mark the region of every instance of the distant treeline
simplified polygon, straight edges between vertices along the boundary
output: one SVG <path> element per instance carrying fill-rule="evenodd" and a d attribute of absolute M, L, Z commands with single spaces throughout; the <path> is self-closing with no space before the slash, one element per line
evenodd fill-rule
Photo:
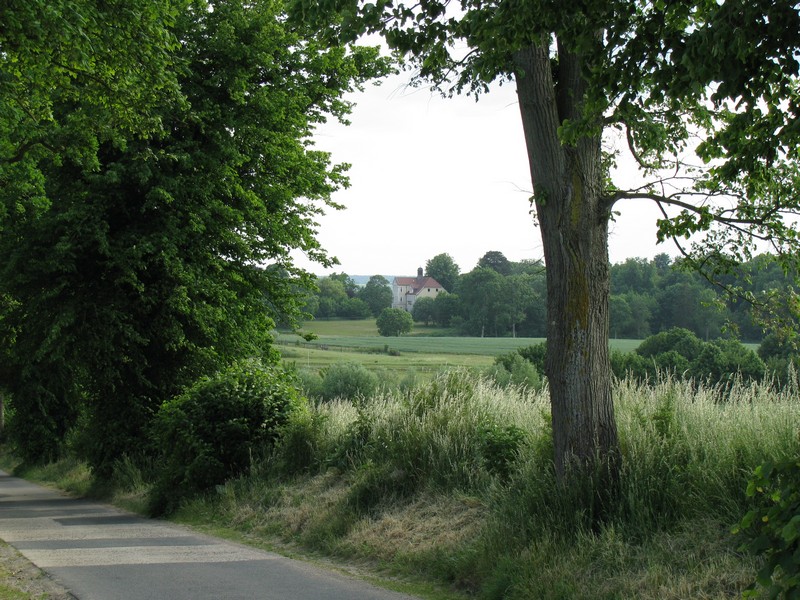
<path fill-rule="evenodd" d="M 766 256 L 758 256 L 741 266 L 738 271 L 712 282 L 665 254 L 658 254 L 653 259 L 633 258 L 611 266 L 610 333 L 611 338 L 643 339 L 653 334 L 677 327 L 691 331 L 704 341 L 732 335 L 744 341 L 759 342 L 765 334 L 754 318 L 751 303 L 725 293 L 722 286 L 740 286 L 739 295 L 749 292 L 756 294 L 772 289 L 784 289 L 794 281 Z M 449 328 L 456 334 L 475 336 L 493 336 L 545 337 L 546 333 L 546 295 L 545 266 L 539 261 L 509 261 L 501 252 L 491 251 L 484 255 L 473 270 L 463 273 L 448 254 L 437 255 L 426 263 L 425 275 L 436 278 L 448 292 L 433 298 L 419 298 L 412 313 L 415 322 Z M 318 279 L 319 293 L 308 297 L 306 311 L 318 318 L 367 318 L 377 315 L 392 303 L 391 282 L 381 275 L 373 276 L 367 285 L 360 287 L 345 272 Z"/>

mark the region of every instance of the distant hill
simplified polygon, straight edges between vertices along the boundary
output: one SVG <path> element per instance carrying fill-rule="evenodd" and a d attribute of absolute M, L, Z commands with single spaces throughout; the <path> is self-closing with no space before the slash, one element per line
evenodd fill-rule
<path fill-rule="evenodd" d="M 350 277 L 357 285 L 361 287 L 366 285 L 369 280 L 372 276 L 372 275 L 367 276 L 363 275 L 351 275 Z M 395 276 L 393 275 L 383 275 L 384 278 L 391 284 Z"/>

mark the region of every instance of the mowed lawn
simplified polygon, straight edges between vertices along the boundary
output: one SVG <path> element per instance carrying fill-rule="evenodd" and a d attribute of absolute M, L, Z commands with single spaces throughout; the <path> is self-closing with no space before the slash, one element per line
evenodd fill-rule
<path fill-rule="evenodd" d="M 277 333 L 276 340 L 285 361 L 294 363 L 298 368 L 319 369 L 336 362 L 358 362 L 371 369 L 409 370 L 433 371 L 445 366 L 485 367 L 492 364 L 496 356 L 543 342 L 545 338 L 518 338 L 464 337 L 449 335 L 446 329 L 416 325 L 411 334 L 398 337 L 381 337 L 373 319 L 359 320 L 324 320 L 307 322 L 301 329 L 301 333 L 312 333 L 318 337 L 310 342 L 293 333 Z M 626 352 L 633 351 L 639 344 L 641 340 L 610 340 L 610 348 Z"/>

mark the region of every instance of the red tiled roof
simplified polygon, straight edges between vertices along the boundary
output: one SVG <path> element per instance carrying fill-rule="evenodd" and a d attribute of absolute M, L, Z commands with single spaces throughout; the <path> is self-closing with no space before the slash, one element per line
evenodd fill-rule
<path fill-rule="evenodd" d="M 417 294 L 422 288 L 438 288 L 443 289 L 443 286 L 437 282 L 433 277 L 395 277 L 395 284 L 399 286 L 411 286 L 413 294 Z"/>

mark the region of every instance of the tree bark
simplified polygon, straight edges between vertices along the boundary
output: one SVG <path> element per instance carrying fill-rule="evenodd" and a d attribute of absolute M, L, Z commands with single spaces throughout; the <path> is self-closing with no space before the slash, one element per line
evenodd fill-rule
<path fill-rule="evenodd" d="M 603 199 L 600 133 L 583 132 L 574 140 L 562 141 L 558 129 L 567 121 L 574 122 L 582 118 L 585 83 L 583 76 L 584 58 L 558 45 L 558 73 L 554 74 L 550 54 L 550 39 L 543 40 L 515 54 L 517 89 L 546 264 L 548 321 L 546 374 L 549 380 L 556 473 L 561 480 L 574 471 L 601 476 L 599 492 L 612 492 L 618 478 L 619 452 L 611 389 L 612 380 L 608 347 L 610 271 L 608 261 L 608 227 L 610 207 Z"/>

